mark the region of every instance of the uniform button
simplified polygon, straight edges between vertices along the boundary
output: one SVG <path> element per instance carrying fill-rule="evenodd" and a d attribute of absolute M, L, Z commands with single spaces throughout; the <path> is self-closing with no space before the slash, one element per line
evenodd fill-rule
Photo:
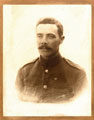
<path fill-rule="evenodd" d="M 59 78 L 55 77 L 54 80 L 57 80 Z"/>
<path fill-rule="evenodd" d="M 43 88 L 46 89 L 47 89 L 47 85 L 43 85 Z"/>
<path fill-rule="evenodd" d="M 46 69 L 45 72 L 48 73 L 48 69 Z"/>

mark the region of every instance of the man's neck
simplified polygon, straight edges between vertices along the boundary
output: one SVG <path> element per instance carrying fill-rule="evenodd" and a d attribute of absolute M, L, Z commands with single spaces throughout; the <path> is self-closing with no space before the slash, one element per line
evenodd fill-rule
<path fill-rule="evenodd" d="M 47 61 L 56 57 L 61 54 L 57 51 L 56 53 L 50 56 L 44 56 L 46 57 L 42 56 L 39 57 L 43 57 L 41 58 Z"/>
<path fill-rule="evenodd" d="M 53 56 L 52 56 L 47 59 L 44 59 L 41 55 L 40 57 L 40 61 L 43 66 L 47 67 L 51 66 L 50 67 L 55 65 L 59 63 L 60 62 L 62 57 L 61 56 L 59 52 L 58 52 Z"/>

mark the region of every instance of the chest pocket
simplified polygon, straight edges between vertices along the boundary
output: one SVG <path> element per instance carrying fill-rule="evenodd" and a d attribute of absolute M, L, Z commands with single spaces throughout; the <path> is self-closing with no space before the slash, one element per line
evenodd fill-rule
<path fill-rule="evenodd" d="M 49 87 L 59 89 L 66 88 L 67 87 L 67 83 L 65 75 L 61 73 L 55 74 L 56 73 L 52 74 L 51 73 L 49 83 Z"/>

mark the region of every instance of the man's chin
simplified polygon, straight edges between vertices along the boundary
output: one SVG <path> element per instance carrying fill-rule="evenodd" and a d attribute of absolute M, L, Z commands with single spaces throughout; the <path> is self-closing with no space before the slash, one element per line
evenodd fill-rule
<path fill-rule="evenodd" d="M 48 55 L 40 54 L 42 58 L 47 59 L 49 59 L 51 55 Z"/>
<path fill-rule="evenodd" d="M 48 59 L 56 55 L 56 53 L 52 53 L 48 54 L 47 53 L 43 54 L 39 54 L 45 59 Z"/>

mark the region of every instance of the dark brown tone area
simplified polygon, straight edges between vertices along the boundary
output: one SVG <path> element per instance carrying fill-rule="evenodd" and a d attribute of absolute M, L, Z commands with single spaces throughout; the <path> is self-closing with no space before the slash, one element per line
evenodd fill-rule
<path fill-rule="evenodd" d="M 38 103 L 62 103 L 66 101 L 68 101 L 77 95 L 87 83 L 86 75 L 84 71 L 79 67 L 69 60 L 64 58 L 58 53 L 57 55 L 51 58 L 51 57 L 47 60 L 43 59 L 42 56 L 37 59 L 34 61 L 25 65 L 19 70 L 16 81 L 16 85 L 18 89 L 20 99 L 27 102 L 28 101 Z M 32 93 L 33 95 L 33 100 L 32 97 Z"/>
<path fill-rule="evenodd" d="M 0 120 L 43 120 L 41 119 L 46 120 L 94 120 L 94 118 L 92 115 L 92 117 L 3 117 L 3 59 L 2 61 L 3 57 L 3 52 L 2 54 L 3 50 L 3 5 L 6 4 L 84 4 L 82 5 L 87 4 L 91 4 L 92 6 L 92 114 L 93 116 L 94 115 L 94 94 L 93 96 L 94 92 L 94 84 L 93 80 L 94 76 L 94 52 L 93 54 L 94 48 L 94 41 L 93 43 L 94 39 L 94 0 L 46 0 L 48 1 L 44 0 L 0 0 Z"/>

